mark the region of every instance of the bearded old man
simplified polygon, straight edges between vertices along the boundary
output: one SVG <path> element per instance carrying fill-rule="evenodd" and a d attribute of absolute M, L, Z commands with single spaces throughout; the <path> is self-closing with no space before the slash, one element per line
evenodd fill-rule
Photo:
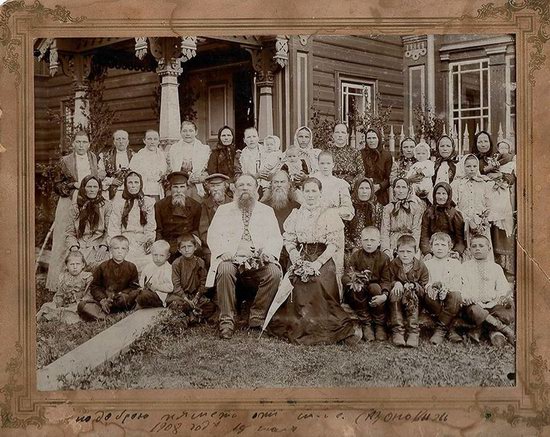
<path fill-rule="evenodd" d="M 166 240 L 170 245 L 170 263 L 179 256 L 178 247 L 178 238 L 185 234 L 190 233 L 198 238 L 201 207 L 199 203 L 191 198 L 186 196 L 188 185 L 188 178 L 186 173 L 182 172 L 173 172 L 167 177 L 171 187 L 171 195 L 161 200 L 155 204 L 156 234 L 156 240 Z"/>
<path fill-rule="evenodd" d="M 273 208 L 278 222 L 281 234 L 284 232 L 283 225 L 286 220 L 292 211 L 293 210 L 300 207 L 300 203 L 296 199 L 295 192 L 292 188 L 289 176 L 286 171 L 278 171 L 273 177 L 271 181 L 270 188 L 265 194 L 261 201 L 265 204 Z M 289 258 L 285 248 L 283 247 L 279 260 L 284 272 L 288 268 Z"/>
<path fill-rule="evenodd" d="M 210 263 L 210 250 L 207 246 L 207 237 L 209 228 L 216 211 L 219 206 L 230 202 L 232 199 L 228 194 L 228 185 L 229 177 L 220 173 L 215 173 L 205 178 L 205 185 L 207 196 L 201 206 L 201 214 L 199 228 L 199 236 L 203 245 L 203 256 L 208 266 Z"/>
<path fill-rule="evenodd" d="M 206 283 L 207 288 L 216 285 L 218 306 L 220 310 L 219 322 L 220 338 L 229 339 L 234 333 L 237 294 L 236 285 L 238 279 L 246 288 L 257 289 L 250 309 L 249 328 L 261 328 L 270 305 L 277 291 L 282 274 L 278 261 L 283 242 L 276 216 L 272 208 L 257 201 L 258 184 L 253 176 L 246 174 L 239 177 L 236 182 L 234 200 L 230 203 L 218 207 L 208 231 L 207 242 L 211 252 L 211 264 Z M 266 262 L 255 269 L 238 268 L 243 261 L 259 251 L 266 256 Z"/>

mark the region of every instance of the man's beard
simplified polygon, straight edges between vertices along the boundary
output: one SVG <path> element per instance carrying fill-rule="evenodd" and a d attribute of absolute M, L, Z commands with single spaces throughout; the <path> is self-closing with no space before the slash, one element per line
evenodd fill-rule
<path fill-rule="evenodd" d="M 240 194 L 237 199 L 238 208 L 242 210 L 247 209 L 251 209 L 255 203 L 256 199 L 253 195 L 250 194 L 245 192 Z"/>
<path fill-rule="evenodd" d="M 289 189 L 281 187 L 272 190 L 271 197 L 271 204 L 272 208 L 277 209 L 282 209 L 288 206 L 289 202 Z"/>
<path fill-rule="evenodd" d="M 185 207 L 185 203 L 186 197 L 184 194 L 180 194 L 176 195 L 172 195 L 172 205 L 178 207 Z"/>
<path fill-rule="evenodd" d="M 224 202 L 225 198 L 225 193 L 222 191 L 212 191 L 211 190 L 210 195 L 213 201 L 217 204 L 221 204 Z"/>

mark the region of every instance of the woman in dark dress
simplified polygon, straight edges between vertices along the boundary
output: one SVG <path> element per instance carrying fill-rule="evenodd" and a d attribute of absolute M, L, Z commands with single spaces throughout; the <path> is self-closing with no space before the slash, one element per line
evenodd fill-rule
<path fill-rule="evenodd" d="M 303 183 L 304 203 L 299 209 L 295 209 L 285 221 L 283 238 L 292 264 L 304 262 L 320 274 L 316 276 L 310 276 L 307 282 L 303 282 L 299 277 L 288 274 L 293 287 L 292 294 L 274 315 L 268 327 L 268 332 L 272 335 L 283 338 L 295 344 L 329 344 L 344 340 L 352 344 L 360 340 L 362 336 L 361 330 L 356 323 L 341 306 L 338 286 L 336 279 L 336 269 L 333 257 L 337 250 L 338 236 L 343 230 L 343 223 L 335 210 L 321 206 L 321 184 L 316 178 L 309 178 Z"/>
<path fill-rule="evenodd" d="M 234 132 L 229 126 L 223 126 L 218 132 L 218 142 L 211 152 L 207 166 L 207 172 L 211 175 L 217 173 L 223 174 L 229 177 L 232 182 L 235 176 L 235 164 L 237 152 L 236 152 Z"/>
<path fill-rule="evenodd" d="M 365 131 L 366 145 L 368 146 L 361 150 L 362 157 L 366 176 L 372 179 L 374 183 L 374 188 L 378 201 L 383 205 L 388 204 L 389 200 L 390 174 L 391 174 L 393 159 L 389 151 L 383 149 L 381 142 L 381 137 L 379 132 L 372 128 Z"/>

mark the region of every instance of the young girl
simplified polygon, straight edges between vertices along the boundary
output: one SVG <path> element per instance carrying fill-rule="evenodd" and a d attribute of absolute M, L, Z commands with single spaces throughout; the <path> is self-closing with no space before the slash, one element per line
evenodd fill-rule
<path fill-rule="evenodd" d="M 306 178 L 309 173 L 308 168 L 306 161 L 302 158 L 300 156 L 298 147 L 292 146 L 286 150 L 286 154 L 281 169 L 287 172 L 291 180 L 295 185 L 299 184 Z"/>
<path fill-rule="evenodd" d="M 73 324 L 82 321 L 78 314 L 77 309 L 78 303 L 86 293 L 93 278 L 92 273 L 84 271 L 86 264 L 83 254 L 79 251 L 73 251 L 68 253 L 65 259 L 65 270 L 59 276 L 57 288 L 52 300 L 54 301 L 43 304 L 36 316 L 38 320 L 57 320 L 69 324 Z"/>
<path fill-rule="evenodd" d="M 489 212 L 492 183 L 489 178 L 480 174 L 479 160 L 474 154 L 468 154 L 463 157 L 457 170 L 457 176 L 451 185 L 457 207 L 463 216 L 465 224 L 465 231 L 466 247 L 469 248 L 472 235 L 479 234 L 483 235 L 490 240 Z M 469 259 L 469 249 L 466 253 Z M 493 261 L 492 252 L 490 256 Z"/>
<path fill-rule="evenodd" d="M 138 173 L 143 178 L 143 192 L 145 196 L 149 197 L 156 202 L 164 197 L 164 192 L 161 181 L 162 176 L 166 174 L 167 168 L 166 157 L 164 153 L 159 147 L 159 134 L 154 130 L 146 130 L 143 142 L 146 145 L 134 155 L 131 160 L 129 165 L 130 169 Z"/>
<path fill-rule="evenodd" d="M 434 174 L 434 162 L 430 160 L 430 149 L 428 144 L 420 141 L 414 149 L 415 163 L 411 165 L 407 173 L 406 177 L 411 183 L 414 194 L 421 199 L 426 199 L 431 203 L 433 199 L 432 198 L 433 183 L 432 178 Z"/>
<path fill-rule="evenodd" d="M 456 174 L 456 166 L 457 160 L 456 155 L 456 151 L 453 139 L 447 135 L 442 135 L 437 142 L 437 157 L 434 166 L 434 172 L 433 181 L 434 185 L 440 182 L 445 182 L 450 184 L 453 181 Z"/>
<path fill-rule="evenodd" d="M 420 239 L 422 214 L 423 210 L 416 199 L 414 198 L 410 184 L 405 178 L 397 178 L 392 185 L 394 196 L 394 200 L 384 207 L 383 212 L 381 230 L 381 250 L 392 260 L 394 256 L 394 253 L 397 249 L 397 241 L 401 235 L 407 234 L 411 234 L 417 243 Z M 419 255 L 417 250 L 415 256 Z"/>
<path fill-rule="evenodd" d="M 422 217 L 420 249 L 426 261 L 432 257 L 430 240 L 434 233 L 438 232 L 447 234 L 451 239 L 451 257 L 455 258 L 459 258 L 465 250 L 464 237 L 464 220 L 461 213 L 456 209 L 452 197 L 452 190 L 450 185 L 445 182 L 440 182 L 434 187 L 433 194 L 433 205 L 427 208 Z"/>

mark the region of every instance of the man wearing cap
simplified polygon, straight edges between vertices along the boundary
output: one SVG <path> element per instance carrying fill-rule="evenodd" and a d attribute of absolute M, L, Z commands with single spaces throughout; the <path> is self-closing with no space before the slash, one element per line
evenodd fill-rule
<path fill-rule="evenodd" d="M 295 192 L 292 188 L 289 176 L 286 171 L 282 170 L 276 173 L 272 178 L 270 184 L 270 189 L 266 191 L 264 196 L 261 201 L 265 204 L 273 208 L 278 222 L 281 234 L 284 232 L 283 225 L 293 209 L 299 208 L 300 204 L 296 199 Z M 279 260 L 284 272 L 287 268 L 289 263 L 289 258 L 285 248 L 283 247 Z"/>
<path fill-rule="evenodd" d="M 201 206 L 201 214 L 199 228 L 199 236 L 203 245 L 203 256 L 208 266 L 210 263 L 210 250 L 207 246 L 207 238 L 208 230 L 218 206 L 225 204 L 231 201 L 232 199 L 228 194 L 228 185 L 229 177 L 220 173 L 215 173 L 205 178 L 205 183 L 207 196 Z"/>
<path fill-rule="evenodd" d="M 155 204 L 155 217 L 157 226 L 156 231 L 156 240 L 162 239 L 169 242 L 171 255 L 170 262 L 179 256 L 177 244 L 177 239 L 188 232 L 198 237 L 198 233 L 201 210 L 200 204 L 191 198 L 186 196 L 188 178 L 186 173 L 182 172 L 174 172 L 168 175 L 168 181 L 171 187 L 171 195 L 161 200 Z"/>
<path fill-rule="evenodd" d="M 282 274 L 278 261 L 283 242 L 278 223 L 272 208 L 257 201 L 258 184 L 253 176 L 246 174 L 239 177 L 235 183 L 234 201 L 218 207 L 208 231 L 207 242 L 211 252 L 211 263 L 206 283 L 207 288 L 216 285 L 217 301 L 220 312 L 219 320 L 220 338 L 229 339 L 234 331 L 237 294 L 236 289 L 237 280 L 251 290 L 257 290 L 250 308 L 249 328 L 261 328 L 270 305 L 277 291 Z M 259 251 L 266 255 L 268 262 L 256 269 L 238 269 L 239 262 L 250 257 Z"/>

